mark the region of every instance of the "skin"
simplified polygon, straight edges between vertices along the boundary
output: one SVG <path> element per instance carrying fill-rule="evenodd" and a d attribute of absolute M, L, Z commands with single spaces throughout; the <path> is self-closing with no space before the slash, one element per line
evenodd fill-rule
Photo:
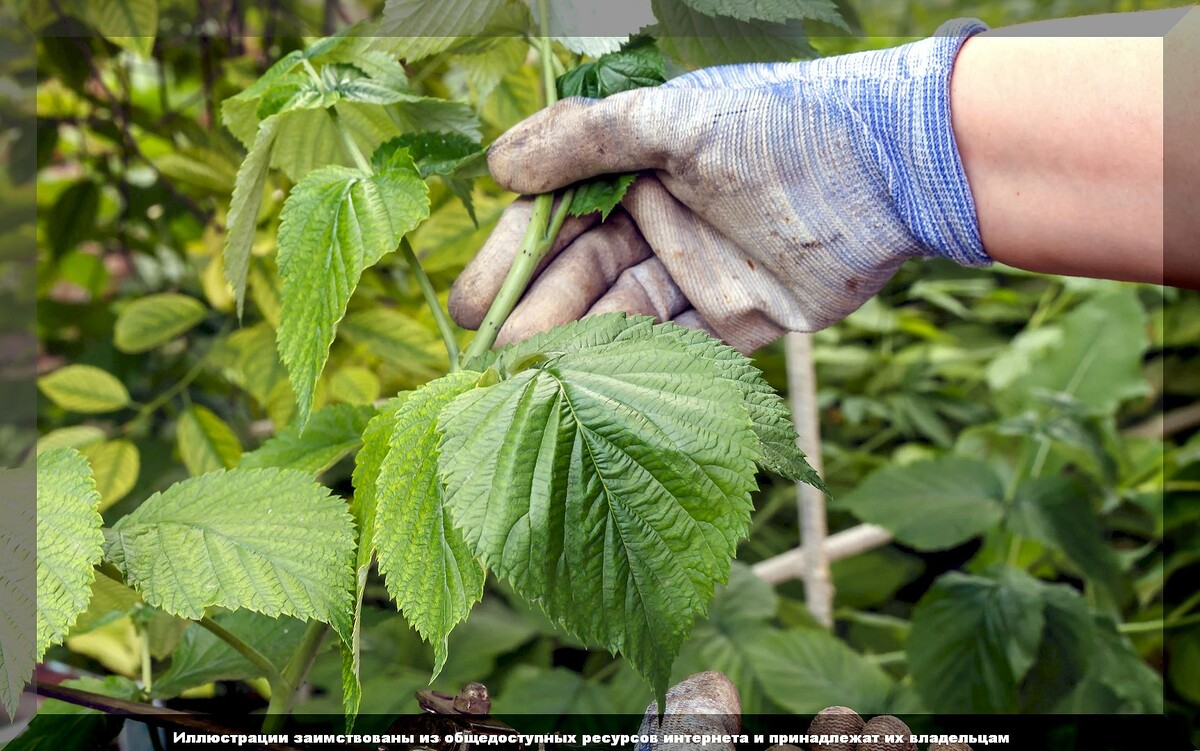
<path fill-rule="evenodd" d="M 1026 270 L 1200 288 L 1200 190 L 1200 10 L 1193 10 L 1181 23 L 1179 10 L 1055 21 L 987 32 L 968 41 L 959 53 L 951 83 L 952 123 L 974 199 L 984 247 L 995 260 Z M 1149 31 L 1172 28 L 1167 37 L 1039 36 L 1046 34 L 1113 34 L 1140 22 Z M 1164 56 L 1167 60 L 1167 88 L 1164 100 Z"/>

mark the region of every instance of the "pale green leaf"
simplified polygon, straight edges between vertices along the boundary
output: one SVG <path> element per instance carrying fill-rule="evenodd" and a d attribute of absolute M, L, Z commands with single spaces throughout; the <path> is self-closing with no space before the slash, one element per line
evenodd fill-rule
<path fill-rule="evenodd" d="M 311 173 L 292 189 L 281 215 L 278 262 L 283 285 L 283 309 L 277 337 L 280 353 L 296 395 L 301 425 L 307 420 L 313 404 L 314 389 L 323 369 L 340 320 L 363 270 L 394 249 L 403 235 L 429 214 L 428 189 L 406 152 L 396 150 L 391 161 L 371 176 L 344 167 L 326 167 Z"/>
<path fill-rule="evenodd" d="M 377 484 L 380 471 L 388 451 L 396 414 L 408 398 L 409 393 L 401 393 L 384 404 L 361 432 L 362 448 L 356 456 L 352 482 L 355 490 L 350 509 L 357 528 L 355 571 L 356 575 L 354 611 L 351 639 L 341 642 L 343 697 L 343 707 L 349 727 L 357 715 L 361 704 L 360 662 L 361 652 L 361 619 L 362 601 L 370 568 L 375 555 L 375 526 L 377 514 Z"/>
<path fill-rule="evenodd" d="M 886 712 L 893 682 L 884 672 L 835 636 L 822 630 L 801 630 L 797 629 L 766 634 L 744 645 L 748 663 L 753 667 L 767 697 L 790 712 L 798 714 L 814 714 L 831 705 L 850 706 L 862 714 Z"/>
<path fill-rule="evenodd" d="M 5 521 L 0 526 L 0 709 L 0 715 L 14 716 L 26 683 L 30 680 L 39 659 L 38 628 L 41 618 L 38 611 L 41 572 L 38 555 L 37 527 L 39 484 L 34 465 L 28 464 L 20 468 L 0 470 L 0 513 Z M 59 448 L 45 455 L 72 458 L 68 461 L 83 463 L 67 448 Z M 73 618 L 74 613 L 63 613 L 57 617 L 64 620 Z M 73 579 L 69 563 L 63 572 Z M 72 499 L 82 504 L 84 499 Z M 70 609 L 64 601 L 64 611 Z"/>
<path fill-rule="evenodd" d="M 411 63 L 454 46 L 457 38 L 474 36 L 486 28 L 490 19 L 505 4 L 505 0 L 386 0 L 375 46 L 385 49 Z"/>
<path fill-rule="evenodd" d="M 108 40 L 121 47 L 138 53 L 144 57 L 149 57 L 157 34 L 158 14 L 158 0 L 73 0 L 72 5 L 80 8 L 89 24 Z"/>
<path fill-rule="evenodd" d="M 1004 489 L 1001 481 L 986 463 L 967 459 L 948 457 L 880 469 L 870 475 L 857 488 L 833 501 L 836 508 L 850 511 L 863 521 L 881 526 L 893 533 L 901 542 L 921 550 L 935 550 L 953 547 L 995 526 L 1003 514 Z"/>
<path fill-rule="evenodd" d="M 226 222 L 226 236 L 223 254 L 225 276 L 236 296 L 238 317 L 242 317 L 247 279 L 258 216 L 264 190 L 269 172 L 271 153 L 277 132 L 278 119 L 269 119 L 261 123 L 249 152 L 238 170 Z"/>
<path fill-rule="evenodd" d="M 1144 395 L 1149 389 L 1142 371 L 1142 357 L 1149 344 L 1144 311 L 1133 287 L 1122 287 L 1116 291 L 1100 295 L 1077 308 L 1062 319 L 1062 339 L 1060 345 L 1046 350 L 1033 361 L 1028 373 L 1013 385 L 1027 394 L 1037 389 L 1069 394 L 1077 401 L 1101 412 L 1111 414 L 1125 400 Z"/>
<path fill-rule="evenodd" d="M 994 577 L 985 578 L 953 572 L 941 576 L 919 602 L 913 614 L 912 629 L 907 642 L 908 665 L 917 689 L 927 706 L 946 712 L 1014 712 L 1017 700 L 1017 686 L 1034 663 L 1046 622 L 1040 583 L 1021 570 L 1005 568 Z"/>
<path fill-rule="evenodd" d="M 87 633 L 128 615 L 142 602 L 140 596 L 127 586 L 106 576 L 96 576 L 92 582 L 91 593 L 87 609 L 76 619 L 69 632 L 69 637 Z"/>
<path fill-rule="evenodd" d="M 140 454 L 136 446 L 128 440 L 116 439 L 93 444 L 84 447 L 81 451 L 91 465 L 95 483 L 101 497 L 99 509 L 103 511 L 125 497 L 136 484 L 140 470 Z"/>
<path fill-rule="evenodd" d="M 284 615 L 327 622 L 344 638 L 350 633 L 353 541 L 352 523 L 344 503 L 301 471 L 275 469 L 233 469 L 214 472 L 180 482 L 153 496 L 114 525 L 105 544 L 105 556 L 123 572 L 127 581 L 148 604 L 184 618 L 200 619 L 209 607 L 245 608 L 273 616 Z"/>
<path fill-rule="evenodd" d="M 345 340 L 362 347 L 399 371 L 407 385 L 416 386 L 442 375 L 448 370 L 449 364 L 441 339 L 435 331 L 402 312 L 386 307 L 373 307 L 349 314 L 339 327 L 339 333 Z"/>
<path fill-rule="evenodd" d="M 747 532 L 758 445 L 741 392 L 677 326 L 615 316 L 601 316 L 558 328 L 535 341 L 531 352 L 519 345 L 500 353 L 505 378 L 495 386 L 468 391 L 443 410 L 440 469 L 455 522 L 482 561 L 574 634 L 624 655 L 662 697 L 673 660 L 696 615 L 706 610 L 715 582 L 725 581 L 737 540 Z M 649 331 L 621 339 L 620 333 L 641 327 Z"/>
<path fill-rule="evenodd" d="M 52 402 L 66 410 L 83 413 L 102 413 L 115 411 L 129 405 L 130 396 L 124 385 L 110 373 L 90 365 L 75 364 L 66 366 L 38 379 L 38 387 Z"/>
<path fill-rule="evenodd" d="M 34 659 L 40 659 L 47 647 L 61 642 L 78 616 L 87 608 L 94 574 L 93 567 L 100 562 L 103 539 L 100 516 L 97 510 L 100 497 L 86 460 L 74 450 L 65 448 L 46 452 L 37 460 L 37 642 Z"/>
<path fill-rule="evenodd" d="M 235 467 L 242 454 L 242 446 L 236 434 L 220 417 L 202 405 L 191 405 L 181 413 L 176 425 L 176 436 L 182 461 L 191 475 L 199 475 L 219 469 Z"/>
<path fill-rule="evenodd" d="M 658 23 L 652 30 L 660 48 L 668 56 L 690 67 L 753 62 L 776 62 L 816 56 L 808 41 L 802 22 L 793 18 L 781 24 L 759 21 L 742 21 L 727 17 L 712 17 L 690 8 L 684 0 L 650 0 Z"/>
<path fill-rule="evenodd" d="M 195 326 L 206 317 L 207 309 L 203 303 L 191 297 L 174 293 L 163 293 L 138 298 L 120 311 L 114 329 L 114 343 L 118 350 L 129 353 L 144 352 L 166 343 Z"/>
<path fill-rule="evenodd" d="M 173 698 L 188 689 L 216 681 L 245 680 L 262 677 L 261 671 L 225 642 L 198 624 L 192 624 L 186 630 L 178 647 L 172 655 L 170 668 L 154 680 L 153 695 L 157 698 Z M 256 649 L 278 668 L 286 664 L 305 632 L 305 624 L 292 618 L 273 618 L 249 611 L 243 610 L 214 616 L 214 620 L 243 641 Z"/>
<path fill-rule="evenodd" d="M 341 367 L 329 378 L 328 393 L 330 400 L 352 404 L 369 405 L 375 402 L 380 396 L 381 384 L 375 373 L 365 367 Z"/>
<path fill-rule="evenodd" d="M 361 445 L 363 432 L 374 414 L 372 406 L 339 404 L 318 409 L 303 429 L 294 421 L 257 449 L 244 455 L 239 466 L 246 469 L 270 467 L 293 469 L 316 475 L 324 472 Z"/>
<path fill-rule="evenodd" d="M 37 441 L 36 452 L 39 456 L 45 452 L 57 448 L 70 448 L 81 449 L 104 439 L 106 433 L 98 427 L 90 425 L 78 425 L 53 430 L 39 437 Z"/>
<path fill-rule="evenodd" d="M 463 393 L 474 388 L 480 374 L 472 371 L 460 371 L 443 377 L 411 393 L 393 419 L 388 452 L 379 471 L 374 545 L 387 588 L 410 624 L 433 646 L 435 656 L 434 675 L 440 672 L 447 655 L 447 639 L 455 625 L 467 617 L 472 605 L 482 597 L 484 574 L 445 508 L 438 476 L 439 444 L 438 417 L 444 406 Z"/>

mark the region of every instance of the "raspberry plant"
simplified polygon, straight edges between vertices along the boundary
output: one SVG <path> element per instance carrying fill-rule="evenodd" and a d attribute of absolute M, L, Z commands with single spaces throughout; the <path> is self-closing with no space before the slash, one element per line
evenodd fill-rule
<path fill-rule="evenodd" d="M 500 46 L 513 37 L 472 41 L 405 26 L 435 17 L 423 2 L 389 2 L 380 29 L 406 27 L 416 38 L 393 38 L 361 26 L 290 53 L 221 107 L 221 121 L 245 148 L 225 222 L 223 268 L 238 318 L 246 318 L 248 289 L 275 325 L 274 347 L 286 372 L 286 405 L 268 395 L 289 419 L 276 438 L 243 457 L 238 440 L 209 409 L 191 405 L 178 422 L 183 460 L 196 476 L 155 494 L 100 535 L 99 491 L 85 458 L 70 447 L 47 452 L 39 463 L 40 500 L 73 521 L 58 530 L 71 539 L 43 550 L 38 572 L 57 571 L 52 597 L 40 598 L 38 656 L 85 610 L 92 566 L 153 609 L 201 624 L 261 669 L 272 689 L 267 729 L 279 724 L 329 627 L 343 655 L 343 709 L 352 723 L 361 702 L 359 615 L 370 568 L 376 560 L 388 593 L 407 622 L 434 648 L 434 677 L 446 662 L 449 635 L 482 597 L 489 572 L 581 641 L 623 655 L 662 700 L 679 647 L 729 572 L 737 544 L 748 532 L 758 468 L 822 486 L 800 451 L 786 405 L 747 358 L 701 332 L 616 313 L 570 324 L 493 353 L 491 345 L 568 214 L 610 213 L 636 176 L 613 176 L 538 197 L 521 251 L 482 327 L 460 356 L 458 335 L 408 238 L 431 215 L 430 180 L 474 212 L 471 183 L 485 172 L 478 123 L 466 104 L 414 93 L 404 65 L 455 45 Z M 388 321 L 346 317 L 366 271 L 394 253 L 401 257 L 441 335 L 449 372 L 371 406 L 319 408 L 324 373 L 340 327 L 382 335 Z M 470 24 L 517 23 L 539 61 L 545 105 L 570 94 L 597 97 L 664 82 L 665 59 L 649 35 L 620 40 L 552 39 L 549 4 L 493 3 L 468 15 Z M 130 305 L 117 325 L 117 347 L 132 352 L 149 350 L 194 327 L 204 313 L 184 296 L 163 295 Z M 208 614 L 214 608 L 308 620 L 307 633 L 281 667 Z M 128 396 L 85 373 L 58 372 L 42 388 L 65 408 L 101 412 L 127 404 Z M 259 282 L 271 263 L 256 248 L 267 185 L 277 169 L 291 181 L 274 234 L 279 285 L 265 310 Z M 349 507 L 312 477 L 358 447 Z M 251 325 L 238 330 L 248 359 L 270 343 Z M 716 13 L 679 4 L 675 13 Z"/>

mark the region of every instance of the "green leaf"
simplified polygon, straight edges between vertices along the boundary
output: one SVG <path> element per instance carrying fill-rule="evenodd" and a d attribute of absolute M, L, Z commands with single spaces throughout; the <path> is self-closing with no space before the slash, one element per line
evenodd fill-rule
<path fill-rule="evenodd" d="M 460 370 L 412 392 L 394 416 L 388 451 L 378 473 L 374 546 L 378 553 L 380 570 L 389 591 L 408 621 L 435 650 L 434 676 L 440 673 L 447 656 L 447 639 L 454 626 L 466 618 L 473 604 L 483 596 L 484 572 L 453 523 L 443 500 L 438 474 L 439 448 L 438 417 L 444 407 L 460 395 L 473 389 L 480 373 Z"/>
<path fill-rule="evenodd" d="M 208 607 L 247 608 L 271 616 L 286 615 L 329 623 L 344 639 L 350 632 L 353 541 L 352 523 L 344 504 L 300 471 L 271 469 L 233 469 L 214 472 L 179 482 L 151 497 L 112 527 L 104 552 L 148 604 L 184 618 L 200 619 Z"/>
<path fill-rule="evenodd" d="M 153 692 L 154 698 L 173 698 L 188 689 L 216 681 L 235 681 L 263 677 L 260 670 L 225 642 L 198 624 L 191 624 L 183 634 L 181 642 L 172 655 L 170 668 L 154 680 Z M 272 618 L 247 610 L 219 614 L 213 618 L 219 624 L 264 655 L 270 662 L 278 667 L 286 664 L 304 634 L 305 624 L 291 618 Z"/>
<path fill-rule="evenodd" d="M 166 343 L 195 326 L 206 317 L 207 307 L 198 300 L 181 294 L 165 293 L 140 297 L 122 309 L 117 318 L 114 331 L 114 345 L 123 352 L 130 353 L 144 352 Z"/>
<path fill-rule="evenodd" d="M 328 395 L 331 400 L 352 404 L 367 405 L 373 404 L 380 396 L 381 384 L 379 379 L 374 372 L 366 368 L 349 366 L 340 368 L 330 377 L 328 385 Z"/>
<path fill-rule="evenodd" d="M 1004 490 L 1001 481 L 985 462 L 951 457 L 886 467 L 873 473 L 860 485 L 834 502 L 836 508 L 849 511 L 864 522 L 880 525 L 894 534 L 902 543 L 921 550 L 938 550 L 956 546 L 994 526 L 1001 519 Z"/>
<path fill-rule="evenodd" d="M 88 607 L 76 620 L 70 630 L 68 637 L 84 634 L 113 622 L 132 613 L 134 609 L 142 603 L 140 596 L 127 586 L 106 576 L 97 576 L 93 579 Z"/>
<path fill-rule="evenodd" d="M 104 431 L 93 425 L 78 425 L 53 430 L 39 437 L 37 441 L 36 451 L 37 455 L 56 448 L 71 448 L 80 449 L 103 440 L 105 436 Z"/>
<path fill-rule="evenodd" d="M 1045 622 L 1042 639 L 1035 662 L 1022 683 L 1020 701 L 1020 712 L 1041 713 L 1053 712 L 1058 704 L 1084 677 L 1092 661 L 1097 642 L 1096 629 L 1084 598 L 1068 585 L 1041 585 Z"/>
<path fill-rule="evenodd" d="M 665 80 L 665 61 L 652 39 L 645 37 L 638 37 L 625 44 L 621 50 L 603 55 L 594 62 L 579 65 L 556 80 L 559 98 L 572 97 L 602 98 L 625 91 L 662 84 Z"/>
<path fill-rule="evenodd" d="M 389 51 L 411 63 L 450 48 L 461 37 L 471 37 L 484 30 L 493 16 L 504 6 L 506 0 L 386 0 L 378 33 L 379 43 Z"/>
<path fill-rule="evenodd" d="M 343 697 L 343 706 L 349 729 L 358 713 L 361 702 L 360 659 L 361 653 L 361 623 L 362 601 L 371 565 L 375 555 L 375 529 L 377 513 L 377 486 L 379 474 L 389 450 L 389 442 L 394 428 L 396 414 L 408 399 L 409 393 L 401 393 L 384 404 L 361 432 L 362 448 L 356 456 L 352 482 L 355 492 L 350 506 L 357 530 L 355 569 L 356 578 L 353 621 L 351 639 L 341 642 Z"/>
<path fill-rule="evenodd" d="M 1148 393 L 1148 386 L 1142 372 L 1142 358 L 1149 344 L 1144 310 L 1138 300 L 1136 289 L 1122 286 L 1116 291 L 1100 295 L 1077 308 L 1062 319 L 1062 344 L 1046 352 L 1015 385 L 1026 393 L 1041 390 L 1070 394 L 1077 401 L 1105 414 L 1112 414 L 1122 402 Z"/>
<path fill-rule="evenodd" d="M 756 0 L 749 2 L 742 0 L 682 0 L 685 4 L 694 10 L 709 16 L 727 16 L 743 21 L 762 21 L 778 23 L 794 19 L 810 19 L 822 21 L 850 30 L 839 12 L 836 4 L 830 0 Z"/>
<path fill-rule="evenodd" d="M 38 379 L 38 387 L 52 402 L 66 410 L 82 413 L 103 413 L 118 410 L 129 404 L 130 396 L 124 385 L 115 377 L 109 373 L 93 366 L 76 364 L 66 366 Z"/>
<path fill-rule="evenodd" d="M 783 23 L 772 23 L 764 21 L 742 21 L 727 17 L 712 17 L 694 10 L 683 0 L 650 0 L 657 22 L 652 31 L 663 53 L 688 67 L 704 67 L 713 65 L 756 62 L 773 62 L 814 57 L 816 53 L 808 42 L 802 21 L 791 19 Z"/>
<path fill-rule="evenodd" d="M 123 48 L 137 53 L 148 58 L 151 53 L 157 31 L 158 15 L 158 0 L 74 0 L 71 4 L 82 11 L 84 19 L 105 38 Z"/>
<path fill-rule="evenodd" d="M 568 325 L 500 353 L 504 371 L 523 362 L 530 364 L 494 386 L 467 391 L 442 411 L 440 469 L 455 521 L 478 558 L 575 635 L 622 653 L 663 698 L 673 659 L 698 614 L 706 610 L 715 583 L 726 580 L 737 540 L 747 533 L 758 446 L 739 388 L 724 376 L 682 327 L 617 316 L 600 316 Z M 640 330 L 635 337 L 617 339 L 629 329 Z"/>
<path fill-rule="evenodd" d="M 303 429 L 299 423 L 293 422 L 254 451 L 244 455 L 239 466 L 244 469 L 272 467 L 300 470 L 311 475 L 320 475 L 361 445 L 363 432 L 375 412 L 373 407 L 366 405 L 337 404 L 328 406 L 316 411 Z"/>
<path fill-rule="evenodd" d="M 97 507 L 101 499 L 86 460 L 74 450 L 63 448 L 44 453 L 37 461 L 37 636 L 34 661 L 40 660 L 48 647 L 61 642 L 78 616 L 87 608 L 94 574 L 93 568 L 101 559 L 103 536 L 100 528 L 102 523 Z"/>
<path fill-rule="evenodd" d="M 634 172 L 610 177 L 597 178 L 580 184 L 576 189 L 569 211 L 570 215 L 579 216 L 591 213 L 599 212 L 603 221 L 623 198 L 627 190 L 638 177 Z"/>
<path fill-rule="evenodd" d="M 372 176 L 344 167 L 327 167 L 314 171 L 294 187 L 283 208 L 279 233 L 279 270 L 283 283 L 283 311 L 276 341 L 297 398 L 299 423 L 305 424 L 311 411 L 315 386 L 323 369 L 340 319 L 363 270 L 394 249 L 403 235 L 429 214 L 428 189 L 406 152 L 400 150 Z"/>
<path fill-rule="evenodd" d="M 235 294 L 239 319 L 243 314 L 246 285 L 257 220 L 268 175 L 272 149 L 277 133 L 279 120 L 269 119 L 259 125 L 254 141 L 238 170 L 226 222 L 226 235 L 223 256 L 225 276 Z"/>
<path fill-rule="evenodd" d="M 38 479 L 34 465 L 28 464 L 18 468 L 0 470 L 0 512 L 5 520 L 0 526 L 0 706 L 9 718 L 14 717 L 26 683 L 30 680 L 39 659 L 37 644 L 40 571 L 38 567 Z M 63 448 L 48 453 L 60 456 L 71 456 L 71 449 Z"/>
<path fill-rule="evenodd" d="M 449 367 L 444 347 L 437 333 L 406 314 L 391 308 L 374 307 L 349 314 L 339 327 L 339 334 L 348 341 L 364 348 L 397 370 L 404 385 L 414 387 L 446 373 Z"/>
<path fill-rule="evenodd" d="M 476 221 L 472 193 L 474 179 L 487 174 L 486 153 L 477 141 L 460 133 L 425 132 L 401 136 L 385 143 L 376 151 L 372 158 L 373 163 L 388 159 L 391 151 L 400 148 L 408 149 L 422 177 L 438 176 L 466 208 L 473 222 Z"/>
<path fill-rule="evenodd" d="M 942 712 L 1014 712 L 1017 706 L 1017 685 L 1035 663 L 1045 624 L 1041 584 L 1021 570 L 1004 568 L 992 579 L 951 572 L 941 576 L 915 607 L 907 647 L 909 668 L 925 704 Z"/>
<path fill-rule="evenodd" d="M 563 327 L 533 337 L 501 351 L 496 359 L 497 366 L 506 370 L 542 351 L 572 351 L 588 344 L 613 341 L 633 341 L 661 336 L 667 331 L 674 345 L 703 358 L 718 370 L 722 379 L 733 385 L 740 391 L 759 444 L 759 455 L 756 460 L 766 468 L 794 481 L 803 481 L 825 491 L 825 487 L 796 445 L 797 435 L 786 403 L 763 379 L 761 373 L 750 360 L 732 348 L 702 332 L 676 327 L 665 329 L 654 325 L 653 319 L 646 317 L 628 317 L 619 313 L 591 317 L 587 337 L 574 338 L 574 329 Z M 488 362 L 465 363 L 468 367 L 487 368 Z"/>
<path fill-rule="evenodd" d="M 135 487 L 140 471 L 140 454 L 136 446 L 128 440 L 119 439 L 105 441 L 84 447 L 81 451 L 91 465 L 95 483 L 101 496 L 100 511 L 107 509 L 127 495 Z"/>
<path fill-rule="evenodd" d="M 242 447 L 235 433 L 223 420 L 205 406 L 191 405 L 182 412 L 176 424 L 176 436 L 182 461 L 191 475 L 198 475 L 217 470 L 236 466 L 242 454 Z"/>
<path fill-rule="evenodd" d="M 522 664 L 515 667 L 505 683 L 503 692 L 494 700 L 493 711 L 497 714 L 529 714 L 547 717 L 560 717 L 566 715 L 608 715 L 617 713 L 611 697 L 577 672 L 564 668 L 547 669 L 527 664 Z"/>
<path fill-rule="evenodd" d="M 798 714 L 814 714 L 831 705 L 849 706 L 864 714 L 887 711 L 893 682 L 881 669 L 869 662 L 840 639 L 822 630 L 809 629 L 774 631 L 744 645 L 748 660 L 758 676 L 766 696 L 790 712 Z"/>
<path fill-rule="evenodd" d="M 1105 544 L 1104 533 L 1095 513 L 1077 481 L 1065 476 L 1050 476 L 1028 480 L 1019 486 L 1006 517 L 1006 526 L 1017 535 L 1040 541 L 1062 552 L 1077 565 L 1081 573 L 1101 584 L 1116 598 L 1121 594 L 1122 578 L 1120 567 L 1115 552 Z"/>
<path fill-rule="evenodd" d="M 1164 687 L 1161 675 L 1148 665 L 1132 648 L 1127 637 L 1121 635 L 1110 618 L 1097 616 L 1093 620 L 1096 642 L 1089 656 L 1087 673 L 1073 691 L 1063 698 L 1054 711 L 1062 713 L 1106 713 L 1161 714 L 1164 709 Z"/>

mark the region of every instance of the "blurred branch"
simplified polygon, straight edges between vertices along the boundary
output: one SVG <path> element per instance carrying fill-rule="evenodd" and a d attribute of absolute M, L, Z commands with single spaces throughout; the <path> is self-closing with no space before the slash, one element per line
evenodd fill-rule
<path fill-rule="evenodd" d="M 828 534 L 824 496 L 821 491 L 805 483 L 797 483 L 797 499 L 801 536 L 801 549 L 804 553 L 803 579 L 805 584 L 805 597 L 808 608 L 818 622 L 832 627 L 834 591 L 825 545 Z M 819 475 L 823 475 L 820 439 L 820 428 L 812 350 L 811 334 L 789 333 L 785 340 L 788 386 L 792 413 L 797 429 L 799 446 Z"/>
<path fill-rule="evenodd" d="M 1193 404 L 1178 408 L 1155 416 L 1126 430 L 1125 435 L 1141 438 L 1161 439 L 1166 437 L 1200 425 L 1200 401 Z"/>
<path fill-rule="evenodd" d="M 881 547 L 889 543 L 893 538 L 890 532 L 879 526 L 868 524 L 862 524 L 852 528 L 836 533 L 826 538 L 822 547 L 826 562 L 831 563 Z M 784 553 L 756 564 L 752 567 L 755 574 L 767 582 L 774 584 L 804 577 L 806 569 L 806 555 L 803 547 L 798 547 Z"/>

